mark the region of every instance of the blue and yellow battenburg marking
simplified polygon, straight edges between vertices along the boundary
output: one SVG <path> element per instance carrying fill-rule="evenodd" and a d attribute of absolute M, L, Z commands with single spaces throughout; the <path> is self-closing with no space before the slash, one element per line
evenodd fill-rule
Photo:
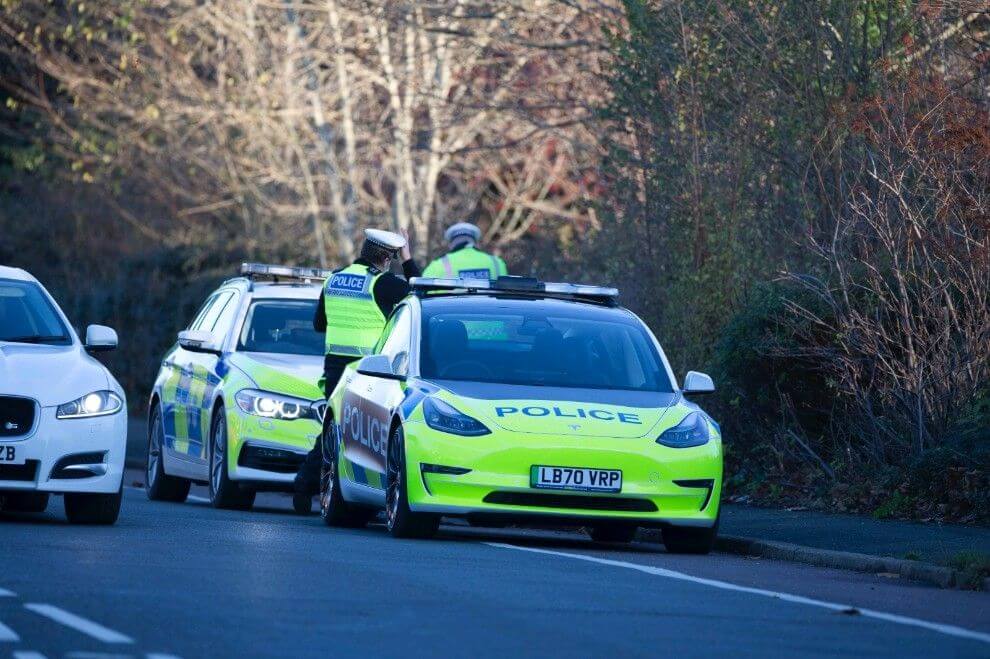
<path fill-rule="evenodd" d="M 202 366 L 196 364 L 191 372 L 174 369 L 169 377 L 163 384 L 163 417 L 166 445 L 174 452 L 198 458 L 205 459 L 207 442 L 210 429 L 210 417 L 214 393 L 222 380 Z"/>

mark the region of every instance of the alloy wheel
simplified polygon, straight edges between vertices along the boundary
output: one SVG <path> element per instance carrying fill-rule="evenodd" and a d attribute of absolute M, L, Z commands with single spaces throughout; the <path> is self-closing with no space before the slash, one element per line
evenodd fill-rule
<path fill-rule="evenodd" d="M 216 424 L 213 435 L 214 437 L 211 455 L 210 490 L 213 498 L 215 498 L 219 490 L 222 473 L 224 466 L 224 461 L 226 442 L 226 431 L 225 424 L 221 421 Z"/>
<path fill-rule="evenodd" d="M 387 524 L 390 529 L 394 526 L 398 511 L 401 489 L 402 469 L 402 448 L 397 434 L 393 434 L 388 446 L 387 474 L 386 507 Z"/>
<path fill-rule="evenodd" d="M 162 433 L 159 415 L 156 415 L 149 439 L 148 457 L 146 465 L 146 487 L 149 489 L 153 487 L 156 480 L 159 463 L 161 459 L 162 443 Z"/>

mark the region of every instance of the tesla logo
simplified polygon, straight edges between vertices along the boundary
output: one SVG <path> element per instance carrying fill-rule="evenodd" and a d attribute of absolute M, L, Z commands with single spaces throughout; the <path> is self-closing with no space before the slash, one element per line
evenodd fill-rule
<path fill-rule="evenodd" d="M 9 421 L 7 421 L 4 425 L 5 430 L 16 430 L 19 428 L 19 424 Z"/>

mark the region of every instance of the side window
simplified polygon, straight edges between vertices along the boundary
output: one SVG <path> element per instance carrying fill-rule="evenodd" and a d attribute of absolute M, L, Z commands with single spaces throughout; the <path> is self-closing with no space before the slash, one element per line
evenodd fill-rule
<path fill-rule="evenodd" d="M 201 324 L 204 317 L 210 310 L 218 298 L 218 294 L 215 293 L 208 297 L 188 327 L 189 330 L 196 330 L 201 329 Z"/>
<path fill-rule="evenodd" d="M 219 314 L 213 328 L 213 332 L 221 336 L 226 337 L 230 331 L 236 314 L 240 307 L 239 303 L 240 299 L 238 294 L 232 292 L 230 297 Z"/>
<path fill-rule="evenodd" d="M 384 341 L 377 352 L 388 357 L 391 362 L 393 372 L 400 374 L 406 374 L 408 366 L 409 348 L 411 333 L 411 313 L 407 307 L 403 306 L 393 315 L 383 335 Z"/>
<path fill-rule="evenodd" d="M 222 291 L 218 293 L 214 302 L 206 312 L 199 320 L 199 326 L 195 329 L 210 331 L 214 331 L 216 324 L 218 318 L 224 310 L 229 304 L 234 292 L 228 291 Z"/>

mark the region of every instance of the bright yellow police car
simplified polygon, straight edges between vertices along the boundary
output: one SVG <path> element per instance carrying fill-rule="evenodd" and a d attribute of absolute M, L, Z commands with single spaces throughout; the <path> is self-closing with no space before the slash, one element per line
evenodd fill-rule
<path fill-rule="evenodd" d="M 258 491 L 292 491 L 295 472 L 317 440 L 326 403 L 319 385 L 323 369 L 324 337 L 313 329 L 313 318 L 323 282 L 329 271 L 244 263 L 241 276 L 225 282 L 209 296 L 193 320 L 164 357 L 150 397 L 146 491 L 152 500 L 185 501 L 192 483 L 208 483 L 211 502 L 218 508 L 250 509 Z"/>
<path fill-rule="evenodd" d="M 659 527 L 669 551 L 701 553 L 710 552 L 717 534 L 723 458 L 719 426 L 686 396 L 713 391 L 711 378 L 691 371 L 680 388 L 657 340 L 641 320 L 616 304 L 616 290 L 568 284 L 550 284 L 516 276 L 496 280 L 414 279 L 414 293 L 395 309 L 374 352 L 349 368 L 332 394 L 324 425 L 321 512 L 328 525 L 361 525 L 383 508 L 390 533 L 399 537 L 429 536 L 437 530 L 440 516 L 461 516 L 478 525 L 515 523 L 583 526 L 598 541 L 629 542 L 639 527 Z"/>

